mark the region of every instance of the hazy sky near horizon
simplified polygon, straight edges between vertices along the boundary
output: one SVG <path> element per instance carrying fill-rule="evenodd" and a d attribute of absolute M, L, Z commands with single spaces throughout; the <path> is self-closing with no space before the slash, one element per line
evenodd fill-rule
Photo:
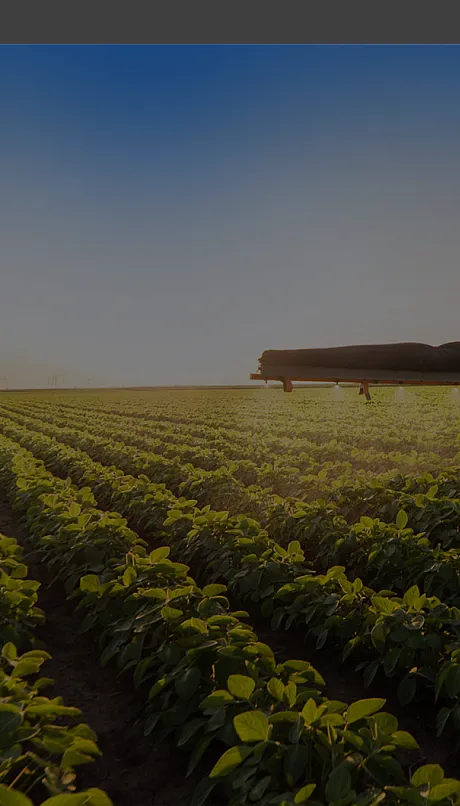
<path fill-rule="evenodd" d="M 8 385 L 45 384 L 48 374 L 65 372 L 67 384 L 228 384 L 246 382 L 262 350 L 390 341 L 421 341 L 436 344 L 460 339 L 460 46 L 7 46 L 0 46 L 0 376 L 8 376 Z"/>

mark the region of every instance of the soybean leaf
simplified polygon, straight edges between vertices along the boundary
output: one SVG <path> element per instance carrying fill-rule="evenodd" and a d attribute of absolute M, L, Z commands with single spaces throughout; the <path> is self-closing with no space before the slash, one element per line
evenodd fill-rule
<path fill-rule="evenodd" d="M 385 699 L 377 698 L 373 698 L 369 699 L 364 699 L 351 703 L 347 710 L 345 717 L 347 724 L 349 725 L 355 722 L 380 710 L 385 703 Z"/>
<path fill-rule="evenodd" d="M 241 713 L 234 717 L 234 727 L 241 741 L 246 742 L 253 742 L 266 741 L 269 734 L 269 723 L 265 714 L 261 711 L 254 710 Z"/>
<path fill-rule="evenodd" d="M 240 746 L 234 746 L 225 752 L 216 763 L 209 774 L 209 778 L 213 778 L 226 776 L 240 765 L 252 752 L 252 748 L 242 745 Z"/>

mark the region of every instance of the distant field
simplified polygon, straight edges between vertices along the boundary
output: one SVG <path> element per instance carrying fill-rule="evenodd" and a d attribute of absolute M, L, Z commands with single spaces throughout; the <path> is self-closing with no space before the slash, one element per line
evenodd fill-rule
<path fill-rule="evenodd" d="M 196 804 L 290 804 L 308 802 L 305 792 L 315 783 L 315 803 L 359 804 L 388 803 L 418 803 L 418 785 L 410 776 L 420 763 L 442 763 L 449 775 L 460 775 L 455 749 L 460 733 L 460 393 L 451 389 L 374 389 L 372 403 L 365 403 L 354 388 L 298 389 L 288 395 L 277 389 L 195 389 L 2 392 L 0 396 L 0 481 L 4 533 L 17 531 L 28 546 L 39 547 L 40 565 L 56 581 L 49 607 L 59 613 L 66 593 L 78 601 L 83 633 L 100 639 L 95 650 L 110 668 L 125 669 L 128 687 L 133 679 L 143 703 L 141 723 L 134 704 L 125 712 L 126 724 L 142 724 L 142 739 L 127 738 L 122 754 L 139 742 L 140 769 L 114 761 L 105 790 L 121 805 L 129 802 L 128 784 L 139 797 L 152 786 L 152 769 L 169 770 L 168 785 L 155 779 L 165 805 L 191 803 L 191 790 L 183 783 L 188 764 L 193 786 L 200 784 Z M 70 699 L 75 693 L 61 659 L 54 674 Z M 154 764 L 147 760 L 150 746 L 163 747 L 169 741 L 172 751 Z M 110 758 L 112 735 L 101 717 L 102 752 Z M 384 786 L 405 783 L 406 794 L 392 795 Z M 94 700 L 85 707 L 96 722 L 99 710 Z M 259 760 L 253 754 L 256 741 L 265 747 Z M 112 695 L 102 684 L 98 702 Z M 359 752 L 367 762 L 349 762 Z M 460 803 L 449 795 L 438 803 Z M 337 773 L 339 758 L 347 773 Z M 363 742 L 374 735 L 375 747 Z"/>
<path fill-rule="evenodd" d="M 146 391 L 118 390 L 1 393 L 0 402 L 13 407 L 14 411 L 52 419 L 57 426 L 72 425 L 149 450 L 206 472 L 231 468 L 231 476 L 244 485 L 256 484 L 279 495 L 292 495 L 311 500 L 318 497 L 329 498 L 339 486 L 348 482 L 404 473 L 414 474 L 460 466 L 460 393 L 451 389 L 373 389 L 373 403 L 365 404 L 355 388 L 332 388 L 298 389 L 288 396 L 279 389 L 183 389 Z"/>

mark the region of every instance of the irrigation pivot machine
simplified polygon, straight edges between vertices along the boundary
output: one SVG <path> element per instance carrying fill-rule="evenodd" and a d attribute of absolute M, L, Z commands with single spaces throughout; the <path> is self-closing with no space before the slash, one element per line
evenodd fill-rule
<path fill-rule="evenodd" d="M 266 350 L 260 358 L 258 372 L 250 374 L 250 380 L 281 381 L 285 392 L 292 392 L 294 382 L 311 382 L 354 383 L 359 385 L 359 394 L 363 394 L 367 400 L 371 399 L 369 387 L 373 385 L 421 385 L 460 386 L 460 342 L 452 342 L 435 347 L 430 345 L 409 342 L 405 343 L 373 345 L 357 345 L 342 347 L 292 350 Z"/>

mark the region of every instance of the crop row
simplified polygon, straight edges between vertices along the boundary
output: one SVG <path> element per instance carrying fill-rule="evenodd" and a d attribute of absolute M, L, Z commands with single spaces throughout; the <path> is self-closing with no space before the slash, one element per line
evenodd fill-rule
<path fill-rule="evenodd" d="M 39 418 L 2 410 L 1 414 L 14 422 L 57 438 L 69 445 L 86 450 L 92 456 L 112 464 L 116 464 L 128 473 L 147 475 L 152 482 L 166 483 L 176 494 L 193 497 L 203 505 L 211 502 L 214 507 L 229 509 L 234 512 L 244 511 L 254 516 L 258 516 L 276 506 L 277 510 L 289 507 L 291 499 L 285 502 L 283 498 L 274 496 L 256 487 L 246 488 L 234 478 L 228 468 L 222 468 L 218 471 L 200 471 L 190 465 L 182 465 L 180 459 L 169 459 L 160 455 L 143 451 L 95 434 L 70 427 L 61 428 L 53 423 L 40 420 Z M 311 504 L 308 511 L 316 514 L 323 519 L 328 506 Z"/>
<path fill-rule="evenodd" d="M 293 435 L 278 441 L 265 430 L 255 438 L 249 440 L 233 429 L 223 439 L 223 431 L 206 424 L 199 427 L 199 435 L 194 430 L 197 426 L 166 425 L 164 421 L 144 421 L 137 418 L 125 418 L 123 414 L 63 406 L 45 405 L 13 402 L 8 407 L 68 424 L 73 420 L 73 427 L 92 428 L 97 425 L 101 433 L 111 434 L 113 438 L 171 457 L 178 456 L 198 469 L 213 470 L 223 467 L 231 467 L 234 477 L 245 485 L 256 484 L 282 495 L 296 495 L 308 500 L 325 496 L 332 486 L 338 488 L 357 478 L 363 483 L 378 474 L 383 482 L 395 475 L 420 469 L 442 469 L 449 465 L 458 466 L 460 453 L 453 438 L 441 451 L 439 443 L 431 444 L 427 436 L 417 450 L 413 444 L 405 443 L 405 436 L 393 437 L 394 444 L 378 445 L 378 435 L 374 435 L 374 442 L 369 442 L 369 435 L 363 436 L 361 431 L 345 431 L 341 437 L 328 435 L 328 440 L 319 438 L 316 431 L 310 437 Z"/>
<path fill-rule="evenodd" d="M 397 758 L 399 748 L 413 749 L 417 746 L 411 735 L 399 730 L 395 718 L 381 711 L 384 699 L 363 700 L 349 704 L 329 700 L 321 694 L 322 679 L 308 662 L 294 660 L 279 664 L 269 646 L 258 641 L 243 612 L 231 612 L 224 585 L 213 584 L 200 589 L 189 575 L 188 566 L 170 560 L 167 545 L 149 552 L 118 514 L 98 510 L 89 489 L 77 489 L 49 474 L 41 463 L 6 437 L 0 438 L 0 482 L 15 509 L 21 513 L 44 558 L 84 616 L 81 629 L 98 628 L 103 663 L 115 657 L 120 670 L 132 670 L 135 684 L 148 687 L 146 733 L 155 732 L 157 740 L 173 733 L 178 745 L 191 752 L 191 770 L 206 751 L 214 750 L 216 761 L 209 775 L 202 780 L 194 801 L 203 804 L 217 783 L 221 783 L 230 804 L 329 804 L 333 806 L 418 803 L 460 803 L 460 782 L 445 778 L 439 765 L 427 765 L 415 771 L 409 783 Z"/>
<path fill-rule="evenodd" d="M 439 541 L 444 549 L 457 541 L 460 521 L 460 472 L 445 471 L 436 477 L 428 473 L 420 477 L 400 476 L 384 483 L 377 478 L 366 484 L 349 482 L 329 490 L 332 495 L 327 502 L 306 502 L 292 497 L 286 499 L 271 495 L 264 489 L 255 486 L 245 487 L 234 478 L 232 468 L 223 468 L 219 471 L 200 471 L 190 465 L 183 465 L 179 459 L 173 460 L 124 445 L 118 452 L 118 458 L 110 459 L 121 466 L 126 472 L 147 474 L 152 481 L 165 481 L 177 493 L 192 496 L 202 504 L 210 503 L 216 507 L 224 507 L 234 512 L 244 511 L 262 520 L 270 530 L 270 523 L 266 521 L 266 513 L 277 513 L 277 530 L 282 532 L 286 516 L 291 512 L 305 526 L 308 520 L 314 525 L 320 521 L 327 529 L 332 522 L 335 532 L 343 532 L 346 521 L 351 524 L 366 515 L 391 523 L 401 507 L 408 513 L 410 526 L 416 531 L 429 534 L 431 542 Z M 109 432 L 106 438 L 101 438 L 101 430 L 94 426 L 97 435 L 74 428 L 71 423 L 66 429 L 54 425 L 52 415 L 45 415 L 46 422 L 36 417 L 8 411 L 7 416 L 18 422 L 56 437 L 76 447 L 83 447 L 90 452 L 103 450 L 105 445 L 113 458 L 115 454 L 115 446 Z M 291 521 L 289 527 L 290 533 L 300 538 L 299 525 L 294 529 Z"/>
<path fill-rule="evenodd" d="M 349 524 L 334 505 L 318 502 L 307 504 L 297 501 L 260 497 L 255 493 L 242 501 L 248 505 L 241 509 L 251 516 L 261 516 L 261 526 L 281 545 L 298 538 L 308 559 L 314 561 L 317 570 L 325 570 L 335 561 L 350 567 L 353 573 L 361 576 L 370 584 L 402 590 L 413 584 L 422 585 L 425 592 L 439 595 L 453 603 L 459 604 L 458 583 L 460 536 L 460 498 L 452 498 L 458 480 L 454 477 L 437 485 L 432 484 L 433 476 L 423 480 L 417 489 L 425 489 L 424 493 L 411 491 L 412 480 L 405 485 L 410 489 L 398 491 L 375 485 L 360 491 L 363 499 L 369 503 L 368 510 L 377 510 L 377 517 L 364 516 Z M 159 483 L 165 483 L 177 494 L 185 488 L 174 483 L 174 468 L 153 458 L 153 468 L 148 455 L 136 453 L 124 446 L 109 443 L 81 432 L 41 423 L 32 418 L 16 415 L 12 420 L 25 423 L 23 429 L 0 419 L 3 430 L 14 438 L 33 441 L 26 445 L 36 451 L 39 443 L 28 434 L 30 428 L 84 451 L 98 462 L 117 466 L 125 472 L 136 475 L 145 475 Z M 216 503 L 208 488 L 198 488 L 188 484 L 184 491 L 200 504 Z M 401 529 L 394 528 L 400 510 L 406 513 Z M 217 500 L 218 507 L 222 502 L 222 490 Z M 46 440 L 43 449 L 47 458 L 47 444 Z M 235 505 L 229 512 L 239 513 Z M 404 531 L 406 525 L 415 532 Z"/>
<path fill-rule="evenodd" d="M 380 464 L 387 463 L 392 472 L 386 475 L 390 478 L 406 461 L 403 454 L 385 454 L 369 450 L 364 452 L 355 447 L 350 448 L 333 440 L 324 445 L 306 442 L 285 446 L 281 453 L 277 453 L 265 443 L 255 444 L 244 440 L 244 445 L 240 446 L 237 440 L 223 442 L 222 437 L 212 438 L 212 433 L 205 433 L 198 439 L 186 429 L 179 429 L 159 423 L 156 429 L 150 424 L 139 425 L 137 420 L 123 421 L 119 416 L 80 411 L 80 416 L 75 412 L 63 412 L 54 408 L 23 405 L 5 406 L 4 411 L 38 417 L 43 421 L 92 433 L 173 460 L 178 460 L 181 466 L 188 465 L 197 470 L 227 472 L 242 486 L 255 485 L 279 495 L 295 495 L 310 500 L 320 497 L 332 486 L 336 488 L 346 484 L 347 480 L 360 471 L 363 479 Z M 425 465 L 429 459 L 418 456 Z"/>
<path fill-rule="evenodd" d="M 118 510 L 151 541 L 166 540 L 183 559 L 204 570 L 208 582 L 225 582 L 239 599 L 249 598 L 260 605 L 263 615 L 271 618 L 274 629 L 297 627 L 314 636 L 319 647 L 328 641 L 342 646 L 344 659 L 353 652 L 360 662 L 366 683 L 370 683 L 379 670 L 398 681 L 401 702 L 407 703 L 415 696 L 423 697 L 430 690 L 445 703 L 439 713 L 438 728 L 440 733 L 449 717 L 456 728 L 460 728 L 460 680 L 457 675 L 460 610 L 447 599 L 443 601 L 434 595 L 428 596 L 412 585 L 401 598 L 389 590 L 374 590 L 363 583 L 355 568 L 374 555 L 376 566 L 386 578 L 385 556 L 395 544 L 401 555 L 405 546 L 412 565 L 418 569 L 422 582 L 437 593 L 447 592 L 458 605 L 458 571 L 460 555 L 457 549 L 448 550 L 434 563 L 436 552 L 424 538 L 417 538 L 405 526 L 405 512 L 398 514 L 399 523 L 390 527 L 376 522 L 357 524 L 352 538 L 331 543 L 325 565 L 334 564 L 324 575 L 312 570 L 298 541 L 292 541 L 285 549 L 269 538 L 257 522 L 243 517 L 229 517 L 227 513 L 195 508 L 193 500 L 177 499 L 166 488 L 150 484 L 147 479 L 136 479 L 93 462 L 84 452 L 74 450 L 47 438 L 15 427 L 9 433 L 44 460 L 55 472 L 71 476 L 74 482 L 90 486 L 101 504 Z M 343 566 L 336 564 L 346 556 L 351 574 L 345 575 Z M 425 571 L 429 562 L 432 566 L 430 574 Z"/>
<path fill-rule="evenodd" d="M 61 697 L 49 698 L 40 693 L 54 681 L 38 675 L 43 663 L 51 657 L 40 645 L 35 636 L 35 628 L 46 620 L 43 611 L 37 607 L 37 593 L 40 583 L 28 577 L 28 569 L 23 561 L 22 550 L 15 539 L 0 535 L 0 788 L 0 803 L 5 806 L 31 806 L 40 802 L 44 806 L 111 806 L 111 802 L 104 792 L 94 788 L 76 793 L 75 767 L 91 761 L 100 753 L 94 733 L 89 726 L 76 720 L 81 714 L 79 708 L 65 707 Z"/>
<path fill-rule="evenodd" d="M 423 442 L 422 451 L 418 451 L 407 441 L 406 451 L 401 451 L 401 435 L 392 437 L 389 443 L 381 446 L 378 450 L 359 434 L 346 432 L 334 436 L 326 429 L 316 429 L 300 436 L 291 434 L 281 438 L 273 435 L 269 429 L 257 431 L 257 439 L 248 440 L 248 434 L 225 426 L 213 427 L 209 422 L 180 424 L 171 419 L 166 420 L 163 415 L 147 420 L 126 416 L 123 409 L 114 411 L 96 410 L 80 407 L 76 408 L 65 405 L 30 403 L 22 401 L 15 402 L 12 408 L 46 415 L 49 411 L 54 418 L 67 417 L 84 428 L 90 422 L 95 420 L 108 426 L 115 433 L 119 430 L 126 435 L 128 429 L 130 438 L 135 437 L 167 441 L 170 450 L 175 450 L 176 445 L 186 444 L 188 448 L 213 448 L 208 453 L 209 457 L 215 456 L 216 460 L 252 459 L 260 467 L 271 455 L 277 463 L 284 463 L 304 472 L 317 470 L 318 463 L 342 464 L 346 468 L 374 465 L 386 457 L 391 465 L 405 460 L 411 465 L 417 457 L 421 462 L 428 447 L 431 455 L 439 445 Z M 459 452 L 452 446 L 452 456 Z"/>
<path fill-rule="evenodd" d="M 331 390 L 310 390 L 289 397 L 275 393 L 266 394 L 256 390 L 251 394 L 239 392 L 223 394 L 213 392 L 196 395 L 184 393 L 112 393 L 108 395 L 85 396 L 53 395 L 53 403 L 74 411 L 85 409 L 135 419 L 177 424 L 190 428 L 213 428 L 220 432 L 236 431 L 249 437 L 291 441 L 296 439 L 324 444 L 334 439 L 364 448 L 368 445 L 378 445 L 385 453 L 395 449 L 410 452 L 413 447 L 436 452 L 437 446 L 443 449 L 458 437 L 458 402 L 443 390 L 411 390 L 406 393 L 406 402 L 395 401 L 393 390 L 378 390 L 379 403 L 370 408 L 362 406 L 353 389 L 343 393 L 343 404 Z M 36 396 L 29 400 L 35 405 L 49 405 L 51 398 Z M 420 430 L 421 419 L 426 427 Z M 401 433 L 401 421 L 406 426 Z M 439 418 L 440 407 L 444 417 Z"/>
<path fill-rule="evenodd" d="M 14 421 L 57 438 L 66 443 L 85 450 L 96 459 L 119 466 L 127 473 L 147 475 L 152 482 L 166 483 L 177 494 L 195 498 L 202 505 L 210 504 L 216 508 L 224 508 L 234 513 L 242 511 L 262 520 L 263 524 L 281 540 L 284 534 L 309 539 L 320 528 L 323 533 L 345 534 L 347 530 L 345 519 L 340 516 L 340 506 L 320 501 L 309 504 L 292 498 L 286 499 L 270 495 L 265 491 L 255 487 L 245 488 L 233 478 L 230 471 L 226 470 L 206 472 L 197 470 L 190 466 L 182 466 L 179 460 L 173 460 L 149 453 L 72 428 L 62 428 L 51 423 L 9 411 L 7 416 Z M 407 502 L 398 503 L 387 488 L 374 485 L 362 489 L 363 501 L 373 498 L 374 508 L 378 494 L 381 517 L 394 519 L 395 502 L 398 510 Z M 342 509 L 351 514 L 355 504 L 357 492 L 356 487 L 348 506 L 342 501 Z M 420 507 L 415 512 L 415 518 L 420 517 Z"/>

